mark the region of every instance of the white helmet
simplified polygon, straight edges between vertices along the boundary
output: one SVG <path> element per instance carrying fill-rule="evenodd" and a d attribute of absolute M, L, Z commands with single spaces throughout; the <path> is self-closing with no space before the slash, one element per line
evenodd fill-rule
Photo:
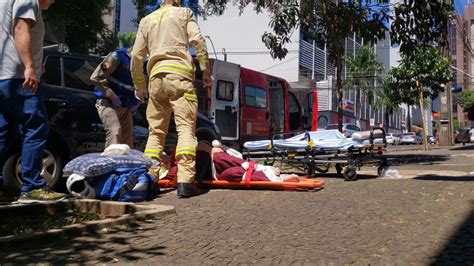
<path fill-rule="evenodd" d="M 77 174 L 71 174 L 67 180 L 66 185 L 68 190 L 71 194 L 73 196 L 79 198 L 92 199 L 96 198 L 96 194 L 94 188 L 90 186 L 85 177 Z"/>

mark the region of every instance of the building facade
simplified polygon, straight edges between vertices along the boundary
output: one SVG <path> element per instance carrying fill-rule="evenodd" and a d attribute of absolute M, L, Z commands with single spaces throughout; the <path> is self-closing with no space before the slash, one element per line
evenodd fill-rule
<path fill-rule="evenodd" d="M 137 29 L 137 25 L 136 21 L 138 13 L 137 9 L 132 0 L 110 0 L 110 13 L 104 15 L 103 19 L 108 28 L 115 33 L 122 32 L 126 33 L 135 32 Z"/>
<path fill-rule="evenodd" d="M 474 63 L 472 50 L 474 39 L 474 1 L 470 1 L 470 3 L 464 7 L 463 13 L 457 12 L 450 25 L 449 32 L 449 49 L 452 66 L 455 66 L 454 73 L 455 80 L 453 86 L 453 118 L 458 120 L 460 126 L 466 127 L 470 127 L 470 123 L 465 112 L 457 103 L 457 93 L 467 90 L 473 90 L 473 78 Z"/>

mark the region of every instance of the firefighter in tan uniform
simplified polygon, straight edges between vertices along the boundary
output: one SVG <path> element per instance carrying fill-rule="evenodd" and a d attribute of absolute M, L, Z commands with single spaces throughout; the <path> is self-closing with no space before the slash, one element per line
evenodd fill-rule
<path fill-rule="evenodd" d="M 200 68 L 203 72 L 204 87 L 210 87 L 212 81 L 206 45 L 192 11 L 187 8 L 179 7 L 179 0 L 165 0 L 160 8 L 141 20 L 131 55 L 131 71 L 137 97 L 144 101 L 149 92 L 149 99 L 147 109 L 147 119 L 149 123 L 149 136 L 145 152 L 147 156 L 159 160 L 160 156 L 163 151 L 171 114 L 174 113 L 175 121 L 178 134 L 178 141 L 176 151 L 176 157 L 178 164 L 177 183 L 178 197 L 187 198 L 201 194 L 205 192 L 194 184 L 195 172 L 195 161 L 197 141 L 195 134 L 195 128 L 197 113 L 197 100 L 196 91 L 193 84 L 195 69 L 189 49 L 189 44 L 195 49 Z M 146 71 L 149 75 L 148 87 L 143 71 L 143 61 L 148 54 L 149 60 Z"/>

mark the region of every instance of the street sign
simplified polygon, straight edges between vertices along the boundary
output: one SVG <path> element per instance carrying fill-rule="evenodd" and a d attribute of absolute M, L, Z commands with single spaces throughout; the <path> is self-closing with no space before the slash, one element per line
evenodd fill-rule
<path fill-rule="evenodd" d="M 354 113 L 355 106 L 354 102 L 346 99 L 343 99 L 343 110 L 351 113 Z"/>

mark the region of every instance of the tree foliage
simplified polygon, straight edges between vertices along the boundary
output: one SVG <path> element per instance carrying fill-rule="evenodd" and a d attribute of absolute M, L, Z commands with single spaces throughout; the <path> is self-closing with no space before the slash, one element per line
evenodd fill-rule
<path fill-rule="evenodd" d="M 469 90 L 467 91 L 463 91 L 458 94 L 457 95 L 457 102 L 463 109 L 466 113 L 470 108 L 474 108 L 474 92 L 473 90 Z"/>
<path fill-rule="evenodd" d="M 400 66 L 391 70 L 391 74 L 385 82 L 388 88 L 387 97 L 395 104 L 405 103 L 412 106 L 417 102 L 423 115 L 424 106 L 424 102 L 426 98 L 435 99 L 446 83 L 452 80 L 453 76 L 450 68 L 450 64 L 448 59 L 442 56 L 440 51 L 436 47 L 430 46 L 416 48 L 411 54 L 405 54 L 402 58 Z M 428 149 L 426 141 L 426 127 L 425 118 L 422 114 L 423 140 L 424 150 Z"/>
<path fill-rule="evenodd" d="M 419 100 L 419 91 L 421 90 L 425 98 L 435 99 L 446 83 L 452 80 L 453 75 L 450 69 L 450 65 L 449 60 L 441 55 L 439 49 L 432 47 L 424 47 L 420 48 L 416 48 L 412 54 L 404 56 L 401 61 L 400 66 L 392 69 L 391 74 L 386 81 L 387 86 L 391 89 L 390 98 L 397 104 L 405 103 L 411 105 L 416 104 Z"/>
<path fill-rule="evenodd" d="M 390 115 L 396 112 L 399 108 L 399 104 L 391 100 L 391 91 L 390 87 L 386 84 L 387 80 L 384 80 L 383 83 L 384 85 L 382 89 L 375 92 L 376 97 L 374 108 L 376 110 L 383 110 L 384 112 L 384 116 L 385 122 L 383 123 L 385 128 L 386 132 L 388 132 L 389 123 L 389 119 Z"/>
<path fill-rule="evenodd" d="M 127 33 L 119 32 L 117 35 L 119 46 L 118 44 L 118 48 L 122 48 L 131 47 L 133 44 L 136 36 L 136 32 Z"/>
<path fill-rule="evenodd" d="M 345 62 L 348 68 L 348 72 L 350 73 L 344 82 L 344 87 L 348 88 L 353 86 L 357 88 L 369 89 L 373 87 L 375 76 L 376 73 L 384 69 L 383 65 L 378 59 L 372 47 L 364 44 L 357 52 L 354 56 L 349 56 L 345 57 Z"/>
<path fill-rule="evenodd" d="M 345 62 L 347 66 L 349 74 L 347 78 L 344 80 L 343 85 L 344 89 L 349 89 L 351 88 L 355 90 L 355 98 L 356 104 L 355 113 L 355 117 L 358 124 L 360 123 L 361 105 L 360 98 L 362 94 L 366 95 L 371 105 L 373 103 L 372 99 L 374 98 L 374 82 L 376 78 L 375 74 L 383 69 L 383 64 L 378 60 L 373 48 L 367 45 L 363 45 L 354 56 L 349 56 L 345 57 Z"/>
<path fill-rule="evenodd" d="M 56 2 L 46 13 L 45 20 L 51 22 L 50 25 L 56 25 L 56 31 L 64 32 L 64 39 L 58 41 L 67 43 L 71 50 L 75 52 L 81 52 L 86 53 L 91 52 L 99 52 L 101 47 L 105 49 L 112 44 L 115 37 L 112 33 L 106 26 L 103 20 L 103 15 L 110 13 L 109 6 L 111 0 L 78 1 L 76 0 L 62 0 Z"/>
<path fill-rule="evenodd" d="M 453 13 L 453 0 L 402 0 L 395 5 L 393 15 L 394 17 L 391 26 L 391 41 L 400 45 L 400 52 L 403 54 L 409 54 L 415 52 L 418 47 L 429 46 L 444 46 L 447 42 L 447 34 L 449 19 Z"/>

